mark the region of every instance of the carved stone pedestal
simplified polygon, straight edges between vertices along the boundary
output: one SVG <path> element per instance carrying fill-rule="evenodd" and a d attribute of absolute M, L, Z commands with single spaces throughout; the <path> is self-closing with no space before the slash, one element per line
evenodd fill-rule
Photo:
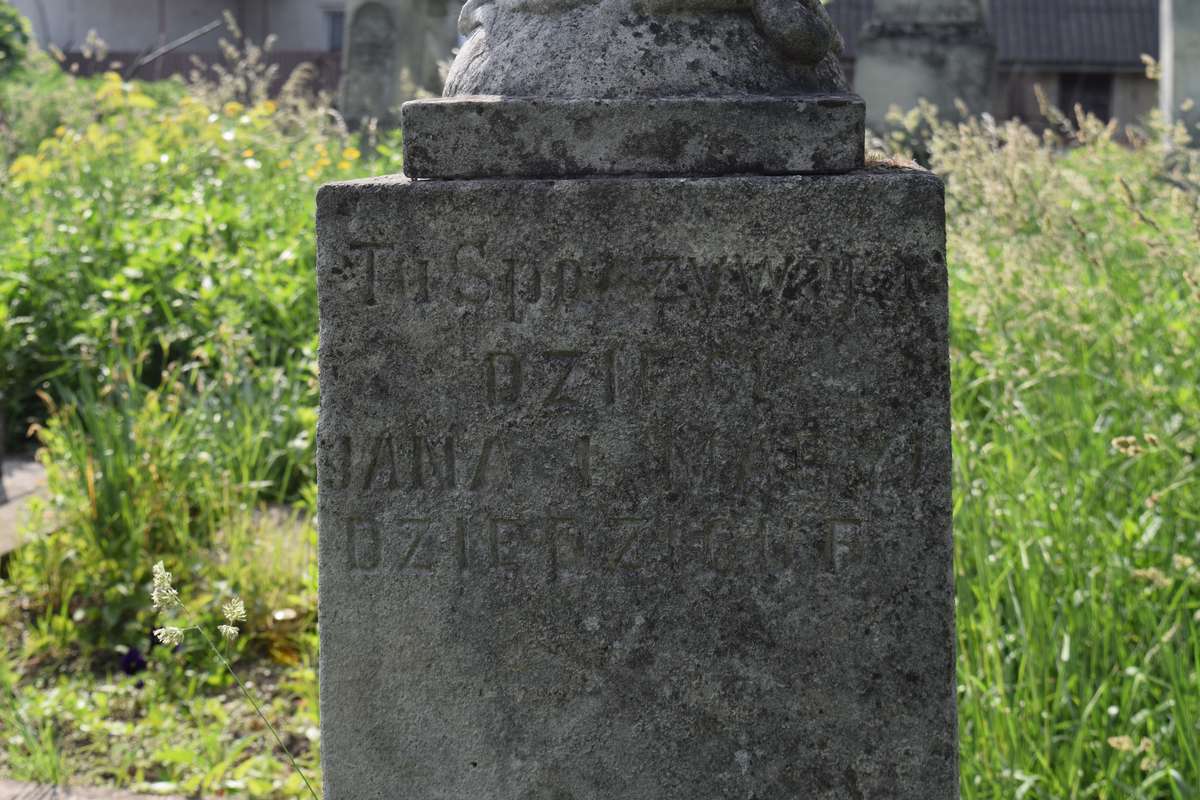
<path fill-rule="evenodd" d="M 685 800 L 807 798 L 951 800 L 957 796 L 946 282 L 942 185 L 922 170 L 863 169 L 862 103 L 831 84 L 823 94 L 626 97 L 463 97 L 406 108 L 408 176 L 324 186 L 318 212 L 322 403 L 319 435 L 321 683 L 325 796 L 331 800 Z"/>

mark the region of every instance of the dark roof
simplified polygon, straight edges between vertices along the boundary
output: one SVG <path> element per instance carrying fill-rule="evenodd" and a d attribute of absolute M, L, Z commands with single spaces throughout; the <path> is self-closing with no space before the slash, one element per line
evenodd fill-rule
<path fill-rule="evenodd" d="M 1142 69 L 1141 55 L 1147 54 L 1157 58 L 1159 50 L 1159 0 L 990 0 L 990 26 L 996 41 L 998 62 L 1009 66 L 1086 67 L 1097 68 Z M 847 42 L 844 59 L 855 58 L 858 35 L 873 10 L 874 0 L 832 0 L 827 7 Z"/>

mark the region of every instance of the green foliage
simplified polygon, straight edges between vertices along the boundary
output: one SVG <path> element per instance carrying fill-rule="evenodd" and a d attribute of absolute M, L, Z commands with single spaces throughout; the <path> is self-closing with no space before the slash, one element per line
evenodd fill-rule
<path fill-rule="evenodd" d="M 966 798 L 1194 798 L 1200 796 L 1200 575 L 1200 489 L 1195 468 L 1200 431 L 1200 205 L 1195 154 L 1177 147 L 1167 159 L 1163 144 L 1178 132 L 1131 133 L 1132 143 L 1116 142 L 1117 129 L 1083 117 L 1072 127 L 1059 117 L 1058 131 L 1038 137 L 1022 126 L 977 120 L 961 126 L 933 122 L 932 167 L 947 178 L 951 288 L 962 785 Z"/>
<path fill-rule="evenodd" d="M 19 554 L 17 576 L 27 567 L 46 608 L 71 614 L 70 638 L 77 645 L 105 648 L 116 644 L 133 645 L 145 632 L 147 613 L 141 588 L 149 579 L 149 559 L 163 558 L 185 564 L 205 558 L 229 528 L 232 514 L 253 509 L 260 496 L 281 498 L 307 470 L 306 460 L 312 457 L 309 432 L 315 425 L 315 412 L 308 403 L 311 381 L 295 381 L 280 367 L 261 368 L 221 344 L 222 369 L 211 376 L 198 361 L 169 368 L 156 388 L 149 388 L 138 378 L 142 365 L 124 358 L 103 370 L 109 379 L 97 386 L 85 374 L 78 389 L 60 387 L 59 406 L 39 433 L 54 495 L 52 514 L 60 534 L 36 540 Z"/>
<path fill-rule="evenodd" d="M 13 779 L 80 786 L 120 784 L 148 792 L 211 797 L 277 798 L 307 796 L 304 786 L 251 708 L 218 672 L 192 668 L 204 657 L 197 644 L 196 653 L 175 653 L 159 646 L 150 653 L 148 668 L 134 677 L 118 673 L 98 678 L 85 670 L 49 670 L 28 674 L 6 690 L 0 662 L 0 725 L 6 736 L 0 743 L 0 774 Z M 290 669 L 264 663 L 243 669 L 243 676 L 264 701 L 263 708 L 307 775 L 320 777 L 317 709 L 309 687 L 315 683 L 315 633 L 303 637 L 304 665 Z"/>
<path fill-rule="evenodd" d="M 31 29 L 28 21 L 6 0 L 0 0 L 0 80 L 4 79 L 20 68 L 27 58 L 31 36 Z"/>
<path fill-rule="evenodd" d="M 10 697 L 0 694 L 0 727 L 30 731 L 0 751 L 0 773 L 42 779 L 67 756 L 71 780 L 251 797 L 289 796 L 303 790 L 227 677 L 199 670 L 204 652 L 173 652 L 152 640 L 151 630 L 168 622 L 149 608 L 149 565 L 161 558 L 178 574 L 190 576 L 186 601 L 201 626 L 221 622 L 220 601 L 235 592 L 246 600 L 248 620 L 227 656 L 269 700 L 266 712 L 310 775 L 316 768 L 314 455 L 316 318 L 312 229 L 316 186 L 323 182 L 397 170 L 395 135 L 360 144 L 323 100 L 305 95 L 299 73 L 274 100 L 266 96 L 271 73 L 256 49 L 247 47 L 242 61 L 209 73 L 210 79 L 152 85 L 126 82 L 114 73 L 86 80 L 63 73 L 47 59 L 29 66 L 29 82 L 0 83 L 0 153 L 0 396 L 11 422 L 32 421 L 51 486 L 37 528 L 47 530 L 13 554 L 10 581 L 0 583 L 0 632 L 12 676 Z M 115 677 L 145 661 L 150 667 L 135 678 Z"/>
<path fill-rule="evenodd" d="M 41 715 L 31 714 L 32 698 L 17 687 L 13 676 L 4 662 L 0 662 L 0 728 L 10 735 L 3 744 L 5 749 L 0 756 L 0 765 L 9 764 L 12 778 L 52 785 L 64 784 L 69 778 L 65 755 L 58 741 L 55 722 Z"/>

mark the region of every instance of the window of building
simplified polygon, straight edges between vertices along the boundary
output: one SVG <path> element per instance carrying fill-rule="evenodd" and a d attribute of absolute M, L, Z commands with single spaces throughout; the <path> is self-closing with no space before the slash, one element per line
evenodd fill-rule
<path fill-rule="evenodd" d="M 331 10 L 326 12 L 326 18 L 328 34 L 328 50 L 334 52 L 340 52 L 343 48 L 343 43 L 345 20 L 345 12 L 341 10 Z"/>
<path fill-rule="evenodd" d="M 1114 82 L 1112 73 L 1062 73 L 1059 78 L 1059 108 L 1069 115 L 1073 115 L 1076 104 L 1106 122 L 1112 115 L 1113 89 Z"/>

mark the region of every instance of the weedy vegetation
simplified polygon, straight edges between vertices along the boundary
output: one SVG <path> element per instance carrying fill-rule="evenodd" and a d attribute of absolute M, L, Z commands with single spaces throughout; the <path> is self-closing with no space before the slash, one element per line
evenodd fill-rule
<path fill-rule="evenodd" d="M 316 410 L 313 196 L 322 181 L 398 171 L 397 137 L 350 134 L 325 99 L 306 93 L 301 74 L 275 95 L 260 50 L 241 46 L 230 66 L 189 82 L 136 83 L 116 75 L 78 79 L 35 52 L 0 77 L 0 383 L 12 448 L 29 431 L 50 474 L 39 534 L 14 554 L 0 597 L 0 776 L 251 797 L 304 797 L 308 790 L 284 750 L 318 786 L 313 438 Z M 952 125 L 921 108 L 907 117 L 908 129 L 926 132 L 931 167 L 947 181 L 952 313 L 960 726 L 964 798 L 1200 798 L 1200 383 L 1200 160 L 1154 119 L 1124 131 L 1084 116 L 1052 115 L 1046 133 L 984 117 Z M 219 602 L 233 592 L 245 598 L 245 623 L 221 653 L 263 703 L 261 718 L 201 640 L 154 637 L 169 625 L 149 603 L 156 561 L 188 579 L 183 601 L 206 630 L 227 623 Z"/>
<path fill-rule="evenodd" d="M 184 81 L 128 82 L 114 71 L 90 79 L 67 74 L 46 54 L 27 52 L 23 66 L 0 80 L 0 323 L 0 402 L 8 422 L 9 450 L 35 443 L 48 472 L 49 494 L 27 543 L 12 555 L 8 578 L 0 584 L 0 775 L 39 781 L 110 784 L 173 792 L 267 797 L 308 795 L 301 774 L 289 767 L 287 751 L 318 786 L 314 450 L 316 411 L 316 305 L 312 222 L 316 187 L 327 181 L 399 171 L 398 134 L 351 134 L 325 98 L 308 89 L 305 69 L 283 81 L 266 62 L 263 49 L 235 38 L 227 47 L 227 62 Z M 167 645 L 152 634 L 167 624 L 150 606 L 151 565 L 159 561 L 187 580 L 195 626 L 211 631 L 224 621 L 216 599 L 235 592 L 245 598 L 246 622 L 223 654 L 263 705 L 261 718 L 244 700 L 236 681 L 194 636 Z"/>

